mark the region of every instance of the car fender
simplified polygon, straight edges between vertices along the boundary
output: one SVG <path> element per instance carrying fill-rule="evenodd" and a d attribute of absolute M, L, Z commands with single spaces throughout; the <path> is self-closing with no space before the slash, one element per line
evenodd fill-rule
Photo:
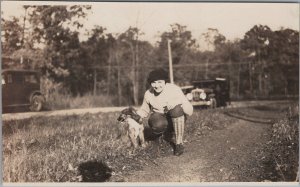
<path fill-rule="evenodd" d="M 215 98 L 216 95 L 213 93 L 212 93 L 207 96 L 210 98 Z"/>
<path fill-rule="evenodd" d="M 43 101 L 45 101 L 45 97 L 43 95 L 40 91 L 36 90 L 37 91 L 34 91 L 30 94 L 29 99 L 30 103 L 31 102 L 33 97 L 36 95 L 42 96 L 43 97 Z"/>

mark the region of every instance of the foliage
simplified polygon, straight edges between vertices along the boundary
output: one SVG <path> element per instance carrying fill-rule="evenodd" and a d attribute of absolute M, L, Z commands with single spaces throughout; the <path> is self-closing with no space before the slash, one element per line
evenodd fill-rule
<path fill-rule="evenodd" d="M 258 90 L 258 94 L 267 96 L 271 93 L 277 93 L 283 90 L 288 90 L 286 81 L 294 77 L 298 76 L 299 71 L 290 71 L 282 67 L 284 66 L 288 68 L 288 64 L 294 64 L 292 69 L 297 68 L 298 61 L 299 57 L 298 50 L 299 52 L 299 32 L 288 29 L 282 29 L 278 31 L 273 31 L 267 26 L 260 25 L 256 25 L 246 33 L 244 37 L 241 41 L 241 47 L 248 53 L 249 67 L 250 92 L 253 92 L 254 89 Z M 276 89 L 276 86 L 279 86 L 279 89 Z"/>
<path fill-rule="evenodd" d="M 86 17 L 86 11 L 91 8 L 88 6 L 50 6 L 46 5 L 44 6 L 32 6 L 24 7 L 30 10 L 28 14 L 28 19 L 33 28 L 31 28 L 32 42 L 44 45 L 44 58 L 42 62 L 41 68 L 44 74 L 52 79 L 56 82 L 63 82 L 67 89 L 70 89 L 72 93 L 81 93 L 81 90 L 72 81 L 79 81 L 77 69 L 74 67 L 82 66 L 78 61 L 80 54 L 80 45 L 77 31 L 73 31 L 69 28 L 75 27 L 76 28 L 82 27 L 78 20 L 82 17 Z"/>
<path fill-rule="evenodd" d="M 159 42 L 154 46 L 147 41 L 140 40 L 140 36 L 144 34 L 139 28 L 130 26 L 126 31 L 117 34 L 109 33 L 101 24 L 88 31 L 88 37 L 86 41 L 79 41 L 78 28 L 83 27 L 82 21 L 89 12 L 90 6 L 75 5 L 71 6 L 23 6 L 27 17 L 8 20 L 2 19 L 3 30 L 2 35 L 3 68 L 14 68 L 37 69 L 42 72 L 43 78 L 55 83 L 62 84 L 71 96 L 83 95 L 89 93 L 104 95 L 118 95 L 117 105 L 140 105 L 145 89 L 147 88 L 146 77 L 151 70 L 157 67 L 168 69 L 168 40 L 172 40 L 171 44 L 174 78 L 176 85 L 189 85 L 193 80 L 204 79 L 213 79 L 217 77 L 224 77 L 230 79 L 231 95 L 233 99 L 267 98 L 276 95 L 298 95 L 299 81 L 299 31 L 286 28 L 273 31 L 266 25 L 254 25 L 250 30 L 246 32 L 243 38 L 230 41 L 216 28 L 209 28 L 202 36 L 207 44 L 208 51 L 200 51 L 191 31 L 186 26 L 175 23 L 170 25 L 171 30 L 162 32 Z"/>
<path fill-rule="evenodd" d="M 6 20 L 2 18 L 1 21 L 1 41 L 2 45 L 1 46 L 2 51 L 6 51 L 7 55 L 12 54 L 12 52 L 21 48 L 22 38 L 22 33 L 23 29 L 22 28 L 19 24 L 19 19 L 15 17 L 11 20 Z"/>
<path fill-rule="evenodd" d="M 158 44 L 157 55 L 158 61 L 161 65 L 162 64 L 168 63 L 168 48 L 167 46 L 168 40 L 171 40 L 172 58 L 172 62 L 175 64 L 180 64 L 187 63 L 185 58 L 186 58 L 188 50 L 191 50 L 194 46 L 195 48 L 195 39 L 192 38 L 192 34 L 191 31 L 187 30 L 187 27 L 176 23 L 171 25 L 171 32 L 166 32 L 162 33 L 160 42 Z"/>
<path fill-rule="evenodd" d="M 283 29 L 283 28 L 275 32 L 274 30 L 274 32 L 271 39 L 270 40 L 270 46 L 269 50 L 271 61 L 281 64 L 285 64 L 298 63 L 299 57 L 299 32 L 294 30 L 288 29 Z"/>
<path fill-rule="evenodd" d="M 206 32 L 201 35 L 203 36 L 207 46 L 207 50 L 211 50 L 212 51 L 216 50 L 216 48 L 220 48 L 226 41 L 226 37 L 220 33 L 218 29 L 214 28 L 208 28 Z"/>
<path fill-rule="evenodd" d="M 100 95 L 94 96 L 92 94 L 88 94 L 88 93 L 82 96 L 71 97 L 69 94 L 65 94 L 53 93 L 49 99 L 48 98 L 47 103 L 48 109 L 52 110 L 67 109 L 91 108 L 104 107 L 112 106 L 114 105 L 113 101 L 117 99 L 113 96 Z"/>
<path fill-rule="evenodd" d="M 255 25 L 254 27 L 247 32 L 246 33 L 243 40 L 241 42 L 243 50 L 244 48 L 250 54 L 254 52 L 255 54 L 254 58 L 266 58 L 267 54 L 267 47 L 269 44 L 270 43 L 269 38 L 270 38 L 272 33 L 271 29 L 267 26 L 259 25 Z"/>
<path fill-rule="evenodd" d="M 67 42 L 69 37 L 71 37 L 67 35 L 72 35 L 75 33 L 71 31 L 70 26 L 75 26 L 73 27 L 78 28 L 83 26 L 80 22 L 79 24 L 78 18 L 85 17 L 86 15 L 86 11 L 90 9 L 90 6 L 80 6 L 76 5 L 68 6 L 53 6 L 46 5 L 42 6 L 33 6 L 23 7 L 30 9 L 29 15 L 29 20 L 32 25 L 33 35 L 33 39 L 38 42 L 41 42 L 54 47 L 63 47 L 64 42 Z M 75 20 L 72 18 L 77 18 Z"/>
<path fill-rule="evenodd" d="M 272 146 L 276 148 L 272 153 L 273 157 L 272 158 L 274 163 L 274 167 L 276 171 L 281 178 L 280 181 L 292 181 L 299 180 L 297 174 L 299 171 L 299 130 L 299 105 L 293 105 L 287 110 L 284 118 L 280 120 L 273 124 L 272 129 Z"/>

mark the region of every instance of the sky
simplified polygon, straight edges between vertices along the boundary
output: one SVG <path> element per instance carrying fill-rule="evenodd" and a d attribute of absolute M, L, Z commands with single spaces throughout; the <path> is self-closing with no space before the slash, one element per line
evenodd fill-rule
<path fill-rule="evenodd" d="M 191 31 L 194 38 L 199 42 L 203 38 L 202 34 L 206 32 L 208 28 L 215 28 L 229 40 L 233 40 L 237 38 L 243 38 L 245 33 L 251 29 L 256 24 L 268 25 L 273 30 L 278 30 L 281 28 L 290 28 L 299 31 L 299 3 L 206 3 L 201 2 L 195 3 L 178 3 L 130 2 L 54 2 L 37 2 L 15 1 L 1 1 L 1 9 L 4 18 L 12 16 L 20 16 L 25 13 L 21 5 L 46 4 L 54 5 L 59 4 L 67 5 L 82 4 L 92 5 L 92 9 L 84 23 L 84 28 L 81 32 L 81 40 L 85 39 L 85 30 L 91 30 L 96 24 L 106 28 L 107 32 L 117 34 L 126 31 L 130 26 L 139 28 L 144 34 L 139 39 L 150 41 L 153 45 L 157 41 L 159 41 L 160 34 L 167 31 L 171 31 L 170 25 L 176 23 L 187 26 L 187 30 Z"/>

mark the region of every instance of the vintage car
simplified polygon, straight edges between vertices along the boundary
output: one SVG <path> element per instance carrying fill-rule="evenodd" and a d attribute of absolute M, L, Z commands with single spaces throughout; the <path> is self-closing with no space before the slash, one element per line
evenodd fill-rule
<path fill-rule="evenodd" d="M 2 72 L 2 107 L 3 111 L 18 107 L 28 107 L 32 111 L 38 111 L 42 110 L 45 100 L 45 99 L 41 92 L 40 87 L 40 79 L 38 71 L 28 70 L 23 70 L 3 69 Z"/>
<path fill-rule="evenodd" d="M 223 78 L 217 78 L 215 79 L 193 81 L 191 85 L 181 87 L 182 91 L 186 95 L 187 99 L 191 102 L 193 106 L 202 106 L 212 108 L 220 107 L 221 106 L 225 106 L 230 102 L 229 91 L 229 84 L 227 80 Z"/>

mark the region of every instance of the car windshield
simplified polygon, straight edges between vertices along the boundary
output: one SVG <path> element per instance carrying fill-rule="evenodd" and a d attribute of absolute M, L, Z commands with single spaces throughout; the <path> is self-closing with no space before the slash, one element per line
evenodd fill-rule
<path fill-rule="evenodd" d="M 30 72 L 7 72 L 2 74 L 2 85 L 4 84 L 8 84 L 12 83 L 15 84 L 19 84 L 28 83 L 37 84 L 39 83 L 39 79 L 37 74 Z"/>
<path fill-rule="evenodd" d="M 195 86 L 199 88 L 209 88 L 214 89 L 215 87 L 215 86 L 214 82 L 198 82 L 194 84 L 196 85 Z"/>
<path fill-rule="evenodd" d="M 13 83 L 23 83 L 23 75 L 21 74 L 15 74 L 13 77 Z"/>
<path fill-rule="evenodd" d="M 24 76 L 24 79 L 26 83 L 38 83 L 38 81 L 36 75 L 32 74 L 28 74 Z"/>

